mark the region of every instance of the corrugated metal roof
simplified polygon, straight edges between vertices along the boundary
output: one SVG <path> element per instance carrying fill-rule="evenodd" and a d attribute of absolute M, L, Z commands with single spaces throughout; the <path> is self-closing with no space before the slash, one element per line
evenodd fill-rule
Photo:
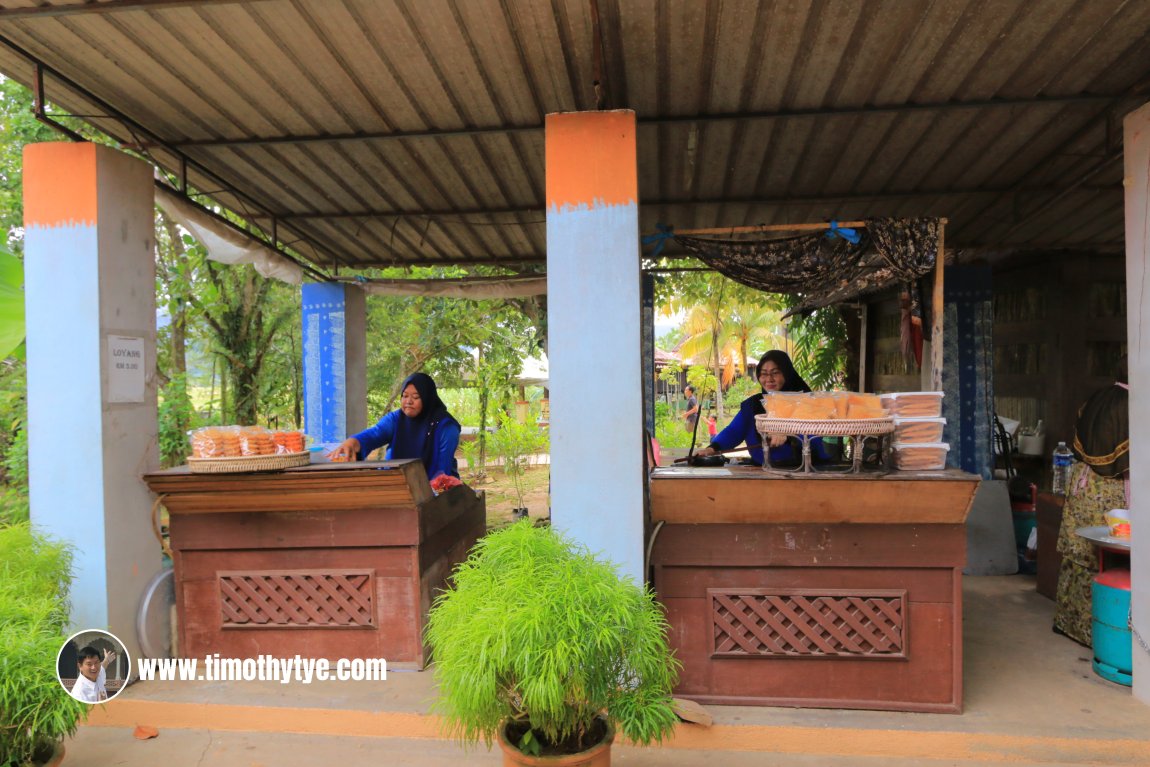
<path fill-rule="evenodd" d="M 543 120 L 546 113 L 596 108 L 595 30 L 602 40 L 601 101 L 607 108 L 632 108 L 638 114 L 641 228 L 650 232 L 658 221 L 683 229 L 906 215 L 946 216 L 948 247 L 1120 249 L 1123 241 L 1121 116 L 1146 100 L 1150 84 L 1150 3 L 1140 0 L 839 0 L 822 2 L 726 0 L 101 0 L 92 2 L 0 2 L 0 71 L 31 85 L 40 62 L 48 101 L 146 153 L 177 181 L 186 162 L 188 183 L 263 228 L 322 267 L 536 261 L 545 258 Z"/>

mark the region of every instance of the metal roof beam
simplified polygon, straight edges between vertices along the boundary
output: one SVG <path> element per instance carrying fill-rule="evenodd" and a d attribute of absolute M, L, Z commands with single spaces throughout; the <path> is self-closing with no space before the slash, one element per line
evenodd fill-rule
<path fill-rule="evenodd" d="M 33 19 L 97 13 L 106 13 L 127 10 L 157 10 L 186 7 L 202 7 L 216 5 L 262 2 L 266 0 L 104 0 L 100 2 L 89 2 L 13 8 L 0 8 L 0 19 L 8 20 L 19 19 Z"/>
<path fill-rule="evenodd" d="M 1080 94 L 1076 95 L 1027 98 L 956 101 L 851 107 L 833 107 L 639 118 L 639 126 L 652 126 L 691 123 L 774 120 L 810 117 L 871 115 L 1012 107 L 1036 107 L 1114 102 L 1122 97 L 1113 95 Z M 176 148 L 240 147 L 285 144 L 330 143 L 356 141 L 382 141 L 433 138 L 448 138 L 495 134 L 506 135 L 537 132 L 543 130 L 543 124 L 484 126 L 458 129 L 274 136 L 173 141 L 166 141 L 165 146 Z"/>
<path fill-rule="evenodd" d="M 809 205 L 829 202 L 882 201 L 886 200 L 897 201 L 948 196 L 1063 193 L 1079 188 L 1081 183 L 1069 188 L 1061 186 L 1025 187 L 987 187 L 952 189 L 934 189 L 884 193 L 834 194 L 806 197 L 783 197 L 775 198 L 751 197 L 699 198 L 678 200 L 640 199 L 640 207 L 700 205 L 765 205 L 780 206 Z M 476 216 L 541 214 L 545 212 L 544 205 L 533 206 L 479 208 L 336 212 L 313 211 L 281 214 L 275 217 L 283 221 L 310 220 L 314 219 L 329 220 L 375 218 L 432 217 L 438 218 Z M 1122 191 L 1120 184 L 1085 187 L 1093 191 Z M 507 224 L 531 225 L 542 221 L 508 221 Z M 459 220 L 458 224 L 484 223 Z M 257 219 L 270 217 L 256 215 Z"/>

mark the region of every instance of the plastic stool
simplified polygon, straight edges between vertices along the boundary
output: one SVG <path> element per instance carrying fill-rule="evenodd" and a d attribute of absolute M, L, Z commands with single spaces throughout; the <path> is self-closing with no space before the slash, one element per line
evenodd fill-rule
<path fill-rule="evenodd" d="M 1109 569 L 1094 578 L 1092 588 L 1092 641 L 1094 652 L 1093 669 L 1100 676 L 1110 681 L 1127 686 L 1132 686 L 1132 638 L 1128 623 L 1131 601 L 1131 572 L 1127 569 Z"/>

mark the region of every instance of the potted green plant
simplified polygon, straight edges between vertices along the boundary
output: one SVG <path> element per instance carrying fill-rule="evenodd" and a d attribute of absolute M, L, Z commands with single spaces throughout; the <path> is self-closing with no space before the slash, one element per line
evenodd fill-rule
<path fill-rule="evenodd" d="M 546 449 L 547 435 L 538 427 L 520 422 L 503 413 L 500 417 L 499 427 L 491 436 L 493 449 L 500 455 L 504 472 L 511 478 L 516 494 L 518 504 L 512 512 L 513 519 L 519 519 L 528 517 L 528 511 L 523 498 L 524 481 L 530 455 L 541 449 Z"/>
<path fill-rule="evenodd" d="M 58 653 L 66 638 L 65 627 L 68 617 L 67 596 L 71 578 L 71 553 L 65 545 L 50 541 L 35 532 L 25 523 L 0 527 L 0 766 L 57 763 L 63 754 L 62 738 L 75 732 L 78 723 L 87 713 L 85 705 L 75 699 L 60 685 L 55 672 Z"/>
<path fill-rule="evenodd" d="M 671 694 L 680 668 L 666 640 L 667 622 L 651 591 L 619 576 L 614 566 L 549 527 L 536 527 L 526 519 L 483 538 L 455 571 L 452 588 L 435 599 L 425 637 L 432 651 L 439 696 L 435 706 L 450 733 L 467 744 L 500 742 L 506 765 L 542 763 L 538 759 L 595 750 L 609 758 L 609 748 L 616 729 L 634 743 L 660 741 L 672 731 L 676 723 Z"/>

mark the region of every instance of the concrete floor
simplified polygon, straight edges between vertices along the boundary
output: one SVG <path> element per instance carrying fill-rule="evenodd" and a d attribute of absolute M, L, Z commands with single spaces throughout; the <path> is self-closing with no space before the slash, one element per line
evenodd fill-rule
<path fill-rule="evenodd" d="M 620 765 L 842 765 L 906 767 L 913 765 L 1150 765 L 1150 707 L 1132 698 L 1129 689 L 1105 681 L 1091 671 L 1089 651 L 1049 630 L 1054 603 L 1035 593 L 1033 576 L 965 578 L 965 713 L 961 715 L 710 706 L 716 722 L 710 729 L 684 723 L 669 743 L 648 749 L 615 745 L 612 759 Z M 89 721 L 68 744 L 67 767 L 134 765 L 249 767 L 309 765 L 313 763 L 411 765 L 500 764 L 501 754 L 481 747 L 468 751 L 440 737 L 436 719 L 426 713 L 435 691 L 429 673 L 391 672 L 387 681 L 376 683 L 137 683 L 108 704 L 93 711 Z M 137 723 L 159 728 L 159 738 L 140 742 L 131 736 Z"/>

